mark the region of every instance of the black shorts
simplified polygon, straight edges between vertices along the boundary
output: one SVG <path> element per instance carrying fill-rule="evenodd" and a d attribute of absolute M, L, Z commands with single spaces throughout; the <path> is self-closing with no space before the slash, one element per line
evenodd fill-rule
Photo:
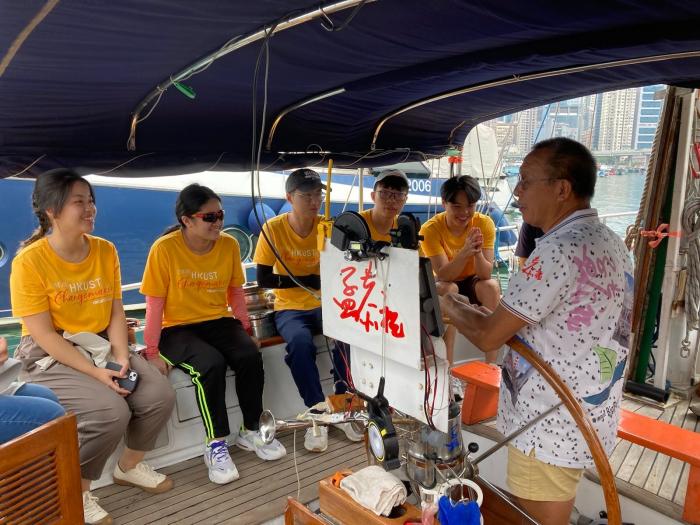
<path fill-rule="evenodd" d="M 458 290 L 460 294 L 467 297 L 472 304 L 481 305 L 481 304 L 477 297 L 475 289 L 476 284 L 481 279 L 476 275 L 472 275 L 460 281 L 455 281 L 455 283 L 458 287 Z"/>

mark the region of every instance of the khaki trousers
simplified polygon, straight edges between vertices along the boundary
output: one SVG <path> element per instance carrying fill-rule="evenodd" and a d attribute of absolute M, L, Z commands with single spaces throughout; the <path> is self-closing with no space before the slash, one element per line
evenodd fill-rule
<path fill-rule="evenodd" d="M 109 457 L 114 451 L 123 437 L 128 448 L 139 451 L 149 451 L 153 449 L 158 435 L 170 416 L 175 402 L 175 394 L 167 378 L 143 358 L 132 354 L 130 358 L 130 367 L 140 375 L 136 390 L 126 397 L 122 397 L 97 380 L 72 368 L 57 362 L 42 371 L 35 365 L 36 361 L 46 356 L 46 352 L 34 342 L 31 336 L 23 336 L 15 354 L 23 363 L 22 379 L 28 382 L 44 385 L 53 391 L 66 411 L 74 413 L 77 419 L 81 473 L 82 479 L 98 480 Z"/>

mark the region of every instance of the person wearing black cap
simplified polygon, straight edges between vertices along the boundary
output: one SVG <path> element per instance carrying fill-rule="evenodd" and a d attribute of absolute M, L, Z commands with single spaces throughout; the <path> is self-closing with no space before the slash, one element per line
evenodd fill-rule
<path fill-rule="evenodd" d="M 322 332 L 322 318 L 320 301 L 317 297 L 320 289 L 320 256 L 317 246 L 317 229 L 321 218 L 319 214 L 326 187 L 322 182 L 319 174 L 312 169 L 298 169 L 290 174 L 285 185 L 287 201 L 291 204 L 292 210 L 267 221 L 257 244 L 254 261 L 257 265 L 257 279 L 259 286 L 275 289 L 275 322 L 277 330 L 287 343 L 285 360 L 306 406 L 310 408 L 325 400 L 316 363 L 317 350 L 313 340 L 314 334 Z M 327 449 L 327 427 L 320 427 L 316 436 L 313 429 L 308 429 L 305 438 L 305 449 L 319 453 Z M 336 393 L 345 392 L 344 384 L 340 379 L 346 377 L 346 356 L 333 344 L 333 359 L 335 366 Z M 305 287 L 316 291 L 316 296 L 298 285 L 278 260 L 272 245 L 298 282 Z M 351 425 L 339 426 L 351 440 L 359 440 L 363 437 L 353 432 Z"/>
<path fill-rule="evenodd" d="M 390 230 L 397 227 L 397 217 L 401 212 L 408 196 L 409 183 L 406 174 L 398 169 L 387 169 L 382 171 L 377 175 L 371 197 L 375 207 L 359 212 L 368 224 L 372 240 L 391 242 Z"/>

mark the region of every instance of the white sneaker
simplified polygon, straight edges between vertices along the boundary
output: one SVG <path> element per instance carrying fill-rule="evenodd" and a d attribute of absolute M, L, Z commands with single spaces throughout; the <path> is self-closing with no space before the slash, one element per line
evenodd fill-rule
<path fill-rule="evenodd" d="M 286 448 L 275 438 L 271 443 L 267 444 L 264 443 L 258 431 L 248 430 L 241 426 L 235 442 L 236 446 L 247 451 L 254 451 L 259 458 L 265 460 L 276 460 L 286 456 Z"/>
<path fill-rule="evenodd" d="M 98 498 L 89 491 L 82 492 L 83 500 L 84 520 L 85 524 L 92 525 L 110 525 L 114 522 L 112 518 L 98 503 Z"/>
<path fill-rule="evenodd" d="M 312 427 L 306 430 L 304 442 L 304 446 L 308 451 L 315 452 L 322 452 L 326 450 L 328 446 L 328 428 L 325 426 L 319 426 L 315 428 L 318 432 L 318 436 L 314 435 L 314 428 Z"/>
<path fill-rule="evenodd" d="M 213 483 L 222 484 L 229 483 L 239 478 L 239 474 L 236 467 L 231 458 L 228 449 L 225 439 L 220 441 L 212 441 L 206 446 L 203 458 L 209 470 L 209 478 Z"/>
<path fill-rule="evenodd" d="M 361 442 L 364 438 L 364 426 L 362 426 L 362 431 L 358 430 L 354 424 L 350 422 L 341 423 L 333 425 L 344 433 L 348 440 L 355 442 Z M 362 423 L 357 423 L 358 426 Z"/>
<path fill-rule="evenodd" d="M 117 462 L 114 470 L 113 477 L 115 484 L 137 487 L 149 493 L 158 494 L 168 491 L 173 488 L 173 481 L 166 476 L 157 472 L 149 465 L 143 462 L 138 463 L 134 468 L 127 471 L 122 470 Z"/>

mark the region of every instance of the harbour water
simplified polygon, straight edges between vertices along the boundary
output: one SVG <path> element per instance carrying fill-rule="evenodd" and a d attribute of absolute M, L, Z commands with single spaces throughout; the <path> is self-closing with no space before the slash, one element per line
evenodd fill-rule
<path fill-rule="evenodd" d="M 601 177 L 597 178 L 595 193 L 592 203 L 600 215 L 624 212 L 637 211 L 639 207 L 644 186 L 645 176 L 629 174 L 615 176 Z M 624 236 L 629 225 L 633 224 L 635 220 L 635 215 L 611 218 L 605 222 L 619 235 Z M 519 211 L 511 209 L 507 214 L 510 221 L 519 224 L 523 221 Z M 509 176 L 508 180 L 509 188 L 513 189 L 517 179 Z"/>

